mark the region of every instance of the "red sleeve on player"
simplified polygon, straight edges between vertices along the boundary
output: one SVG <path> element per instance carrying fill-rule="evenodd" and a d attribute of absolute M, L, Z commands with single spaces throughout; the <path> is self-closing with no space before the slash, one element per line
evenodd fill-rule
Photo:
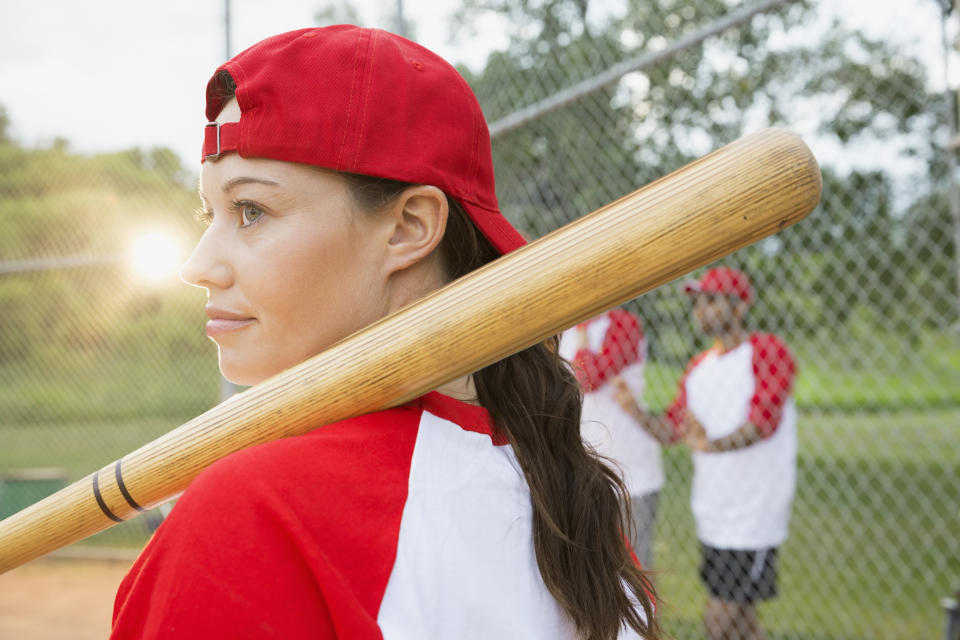
<path fill-rule="evenodd" d="M 763 437 L 770 437 L 776 430 L 780 422 L 782 410 L 792 391 L 795 375 L 795 362 L 788 348 L 779 338 L 771 334 L 755 334 L 750 337 L 753 349 L 753 371 L 755 379 L 755 392 L 751 400 L 749 421 L 756 426 Z"/>
<path fill-rule="evenodd" d="M 686 389 L 686 381 L 689 375 L 692 371 L 712 350 L 707 350 L 692 358 L 687 367 L 678 384 L 677 394 L 665 413 L 666 416 L 673 426 L 673 436 L 670 442 L 675 442 L 679 440 L 681 436 L 687 404 Z"/>
<path fill-rule="evenodd" d="M 323 590 L 299 556 L 300 550 L 273 510 L 265 506 L 248 476 L 234 474 L 232 465 L 215 466 L 197 478 L 155 534 L 118 590 L 115 606 L 112 640 L 195 638 L 236 638 L 253 637 L 305 639 L 310 637 L 332 639 L 338 637 Z M 208 495 L 229 496 L 222 486 L 231 485 L 236 494 L 224 505 L 207 499 Z"/>
<path fill-rule="evenodd" d="M 644 334 L 639 318 L 635 315 L 623 309 L 613 309 L 607 314 L 611 322 L 607 330 L 599 354 L 586 349 L 579 349 L 573 359 L 576 375 L 585 391 L 591 391 L 598 388 L 621 371 L 628 365 L 642 361 Z"/>
<path fill-rule="evenodd" d="M 394 559 L 420 411 L 402 407 L 328 426 L 307 434 L 245 449 L 210 466 L 193 481 L 138 558 L 118 590 L 114 610 L 112 640 L 173 640 L 183 638 L 275 638 L 284 640 L 349 638 L 383 640 L 376 619 Z M 391 438 L 382 437 L 384 426 L 390 426 Z"/>

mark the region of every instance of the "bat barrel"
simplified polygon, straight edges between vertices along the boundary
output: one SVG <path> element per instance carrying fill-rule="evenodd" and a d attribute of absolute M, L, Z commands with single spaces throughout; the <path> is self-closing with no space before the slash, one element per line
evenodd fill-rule
<path fill-rule="evenodd" d="M 224 456 L 249 446 L 302 433 L 322 425 L 400 404 L 463 375 L 468 374 L 778 231 L 806 217 L 820 200 L 820 171 L 811 152 L 797 136 L 785 130 L 769 129 L 748 135 L 468 275 L 364 329 L 310 359 L 238 395 L 81 480 L 0 522 L 0 573 L 135 516 L 138 512 L 174 498 L 205 468 Z"/>

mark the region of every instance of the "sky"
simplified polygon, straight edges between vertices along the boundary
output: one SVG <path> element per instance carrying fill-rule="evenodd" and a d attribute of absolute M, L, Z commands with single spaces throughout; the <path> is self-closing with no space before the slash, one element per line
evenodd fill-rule
<path fill-rule="evenodd" d="M 85 153 L 138 147 L 166 146 L 175 150 L 189 167 L 198 157 L 203 123 L 203 90 L 212 71 L 225 59 L 224 0 L 167 0 L 150 3 L 132 0 L 1 0 L 0 5 L 0 100 L 12 122 L 13 137 L 28 146 L 49 144 L 58 135 L 68 140 L 72 149 Z M 828 0 L 836 12 L 874 36 L 902 39 L 930 64 L 934 80 L 942 85 L 943 72 L 939 14 L 935 0 Z M 506 42 L 493 23 L 480 26 L 476 40 L 462 39 L 455 47 L 448 38 L 446 22 L 459 3 L 454 0 L 403 0 L 405 17 L 414 24 L 416 40 L 453 62 L 479 68 L 491 48 L 502 47 Z M 268 36 L 292 29 L 315 25 L 315 13 L 330 3 L 325 0 L 232 0 L 232 42 L 234 53 Z M 365 25 L 393 29 L 397 0 L 356 0 L 353 5 Z"/>
<path fill-rule="evenodd" d="M 26 145 L 46 144 L 59 135 L 69 140 L 73 149 L 85 152 L 144 146 L 169 146 L 189 162 L 198 157 L 203 123 L 203 91 L 210 75 L 225 59 L 224 0 L 166 0 L 152 3 L 130 0 L 3 0 L 0 4 L 0 104 L 6 108 L 15 138 Z M 315 13 L 325 5 L 324 0 L 232 0 L 231 41 L 234 54 L 270 35 L 293 29 L 316 26 Z M 456 57 L 443 28 L 453 4 L 444 0 L 404 0 L 404 14 L 416 17 L 418 40 L 450 60 Z M 360 0 L 355 8 L 366 25 L 393 29 L 396 3 L 392 1 Z M 435 9 L 448 4 L 448 11 Z"/>

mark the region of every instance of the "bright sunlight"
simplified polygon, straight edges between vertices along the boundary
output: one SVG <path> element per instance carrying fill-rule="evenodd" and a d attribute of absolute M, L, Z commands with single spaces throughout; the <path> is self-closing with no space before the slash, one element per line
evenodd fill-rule
<path fill-rule="evenodd" d="M 174 277 L 181 262 L 181 252 L 178 244 L 173 237 L 164 232 L 154 231 L 139 236 L 132 245 L 130 253 L 130 259 L 135 272 L 142 278 L 149 282 L 158 283 L 168 279 Z"/>

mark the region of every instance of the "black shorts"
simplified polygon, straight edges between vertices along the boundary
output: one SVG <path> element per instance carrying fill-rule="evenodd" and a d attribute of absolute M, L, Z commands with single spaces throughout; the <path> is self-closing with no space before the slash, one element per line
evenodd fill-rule
<path fill-rule="evenodd" d="M 710 594 L 717 599 L 742 603 L 751 603 L 772 598 L 777 595 L 776 579 L 777 549 L 745 550 L 720 549 L 702 544 L 702 563 L 700 569 L 700 575 Z"/>

